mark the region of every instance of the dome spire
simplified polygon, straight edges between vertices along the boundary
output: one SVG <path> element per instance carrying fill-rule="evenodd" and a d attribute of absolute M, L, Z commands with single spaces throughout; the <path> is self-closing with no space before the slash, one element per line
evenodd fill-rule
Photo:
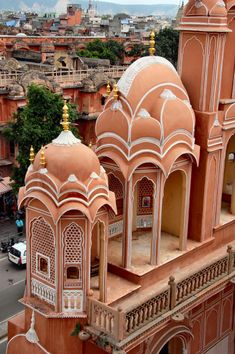
<path fill-rule="evenodd" d="M 156 52 L 155 45 L 155 33 L 153 29 L 150 34 L 150 39 L 149 43 L 150 45 L 149 50 L 149 54 L 150 56 L 154 56 L 155 52 Z"/>
<path fill-rule="evenodd" d="M 119 92 L 118 87 L 116 82 L 113 87 L 113 96 L 115 101 L 117 101 L 119 97 L 118 92 Z"/>
<path fill-rule="evenodd" d="M 46 164 L 45 154 L 44 147 L 45 146 L 42 146 L 41 151 L 40 160 L 40 164 L 42 168 L 45 168 Z"/>
<path fill-rule="evenodd" d="M 111 92 L 110 83 L 108 80 L 106 88 L 106 92 L 107 96 L 109 96 Z"/>
<path fill-rule="evenodd" d="M 56 145 L 65 146 L 72 146 L 72 145 L 80 143 L 81 141 L 74 136 L 72 132 L 69 128 L 70 124 L 69 120 L 68 107 L 66 103 L 66 100 L 64 100 L 63 113 L 62 117 L 62 121 L 59 123 L 63 126 L 63 130 L 57 138 L 52 141 L 52 144 Z"/>
<path fill-rule="evenodd" d="M 33 164 L 35 156 L 34 151 L 34 149 L 32 145 L 31 144 L 30 153 L 29 160 L 31 164 Z"/>
<path fill-rule="evenodd" d="M 63 130 L 67 132 L 68 130 L 69 132 L 69 127 L 70 123 L 68 119 L 69 119 L 68 108 L 66 100 L 64 100 L 63 113 L 62 117 L 63 119 L 60 124 L 63 126 Z"/>

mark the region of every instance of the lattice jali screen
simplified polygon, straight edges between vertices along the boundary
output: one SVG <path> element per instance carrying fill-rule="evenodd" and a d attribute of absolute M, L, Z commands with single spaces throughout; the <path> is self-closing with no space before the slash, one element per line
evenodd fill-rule
<path fill-rule="evenodd" d="M 123 214 L 123 188 L 122 184 L 119 180 L 119 179 L 114 176 L 113 174 L 109 174 L 108 176 L 109 180 L 109 190 L 115 193 L 117 209 L 117 214 L 118 216 Z M 109 219 L 111 220 L 115 218 L 115 214 L 110 208 L 109 210 Z"/>
<path fill-rule="evenodd" d="M 32 233 L 31 242 L 31 265 L 32 273 L 52 284 L 55 284 L 55 239 L 53 230 L 48 222 L 44 218 L 40 217 L 32 221 L 31 226 L 31 235 Z M 41 273 L 38 273 L 36 267 L 37 267 L 36 254 L 37 252 L 44 255 L 50 259 L 50 263 L 49 276 L 45 276 Z"/>
<path fill-rule="evenodd" d="M 138 203 L 138 214 L 141 215 L 146 214 L 150 214 L 152 211 L 152 202 L 153 198 L 154 186 L 152 181 L 146 178 L 144 178 L 137 183 Z M 146 197 L 148 197 L 150 198 L 149 203 L 149 207 L 144 206 L 144 199 L 142 199 Z"/>
<path fill-rule="evenodd" d="M 64 265 L 65 267 L 69 265 L 75 265 L 78 267 L 79 271 L 79 278 L 77 281 L 77 285 L 82 286 L 82 273 L 83 265 L 84 243 L 84 234 L 82 229 L 75 223 L 72 223 L 66 227 L 63 233 L 64 253 Z"/>
<path fill-rule="evenodd" d="M 109 189 L 113 192 L 115 193 L 116 199 L 120 199 L 123 198 L 123 187 L 121 183 L 118 178 L 116 178 L 113 174 L 109 174 L 108 176 L 109 182 Z"/>

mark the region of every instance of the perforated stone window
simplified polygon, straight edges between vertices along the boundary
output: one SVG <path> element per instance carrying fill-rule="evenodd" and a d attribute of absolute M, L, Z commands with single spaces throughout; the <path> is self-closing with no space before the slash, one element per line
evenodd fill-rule
<path fill-rule="evenodd" d="M 64 251 L 64 266 L 67 270 L 65 280 L 65 286 L 71 286 L 82 287 L 83 275 L 82 277 L 83 265 L 84 241 L 84 234 L 82 229 L 76 223 L 72 223 L 66 227 L 63 233 Z M 77 278 L 73 277 L 68 278 L 68 271 L 70 267 L 77 268 L 76 273 L 78 276 Z"/>
<path fill-rule="evenodd" d="M 117 208 L 117 215 L 122 215 L 123 213 L 123 187 L 121 183 L 118 178 L 116 178 L 113 174 L 109 174 L 108 176 L 109 180 L 109 190 L 115 193 Z M 109 215 L 109 219 L 111 219 L 115 218 L 115 214 L 114 212 L 110 210 Z"/>
<path fill-rule="evenodd" d="M 52 284 L 55 284 L 55 243 L 54 234 L 53 230 L 48 222 L 44 218 L 40 217 L 37 219 L 32 221 L 31 226 L 31 267 L 32 273 Z M 50 264 L 50 270 L 46 273 L 40 271 L 38 255 L 39 255 L 47 260 L 48 264 Z"/>
<path fill-rule="evenodd" d="M 109 188 L 111 191 L 115 193 L 116 200 L 117 199 L 123 198 L 123 188 L 121 183 L 118 178 L 116 178 L 113 174 L 109 174 L 108 176 L 109 182 Z"/>
<path fill-rule="evenodd" d="M 151 214 L 152 212 L 152 202 L 154 189 L 153 182 L 145 177 L 137 183 L 138 203 L 138 214 L 141 215 Z M 146 201 L 146 205 L 145 203 Z"/>

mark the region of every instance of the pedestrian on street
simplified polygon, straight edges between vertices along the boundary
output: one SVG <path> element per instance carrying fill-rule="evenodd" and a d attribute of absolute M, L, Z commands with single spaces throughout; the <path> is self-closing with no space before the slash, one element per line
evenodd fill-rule
<path fill-rule="evenodd" d="M 22 236 L 23 232 L 23 229 L 24 223 L 20 216 L 18 215 L 15 223 L 16 223 L 17 230 L 18 236 Z"/>

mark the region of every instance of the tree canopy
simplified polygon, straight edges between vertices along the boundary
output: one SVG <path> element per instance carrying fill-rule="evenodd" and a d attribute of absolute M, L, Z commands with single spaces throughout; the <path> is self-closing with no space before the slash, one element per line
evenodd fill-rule
<path fill-rule="evenodd" d="M 134 43 L 130 50 L 125 54 L 130 57 L 134 57 L 135 59 L 140 57 L 144 55 L 146 51 L 146 46 L 144 44 L 140 43 Z"/>
<path fill-rule="evenodd" d="M 119 64 L 123 62 L 124 54 L 124 45 L 114 40 L 109 40 L 106 42 L 102 42 L 101 40 L 97 39 L 88 43 L 87 44 L 85 49 L 79 50 L 77 52 L 78 55 L 83 57 L 94 58 L 105 59 L 109 59 L 111 64 L 115 65 Z"/>
<path fill-rule="evenodd" d="M 156 46 L 156 55 L 161 56 L 169 60 L 175 67 L 177 66 L 178 54 L 179 34 L 179 32 L 175 30 L 171 27 L 167 28 L 165 28 L 160 30 L 155 39 L 156 43 L 155 48 Z"/>
<path fill-rule="evenodd" d="M 29 153 L 31 145 L 34 147 L 35 153 L 41 148 L 41 146 L 49 143 L 58 136 L 61 130 L 60 122 L 62 116 L 63 100 L 61 96 L 50 91 L 45 87 L 32 84 L 28 89 L 27 98 L 27 105 L 22 108 L 15 113 L 13 121 L 9 123 L 8 127 L 4 130 L 3 134 L 9 142 L 14 142 L 18 147 L 17 164 L 13 168 L 12 178 L 13 182 L 12 186 L 15 193 L 17 193 L 19 188 L 24 184 L 24 179 L 29 163 Z M 71 122 L 75 121 L 78 117 L 76 109 L 74 105 L 68 104 L 70 117 Z M 75 133 L 77 136 L 77 129 Z"/>

